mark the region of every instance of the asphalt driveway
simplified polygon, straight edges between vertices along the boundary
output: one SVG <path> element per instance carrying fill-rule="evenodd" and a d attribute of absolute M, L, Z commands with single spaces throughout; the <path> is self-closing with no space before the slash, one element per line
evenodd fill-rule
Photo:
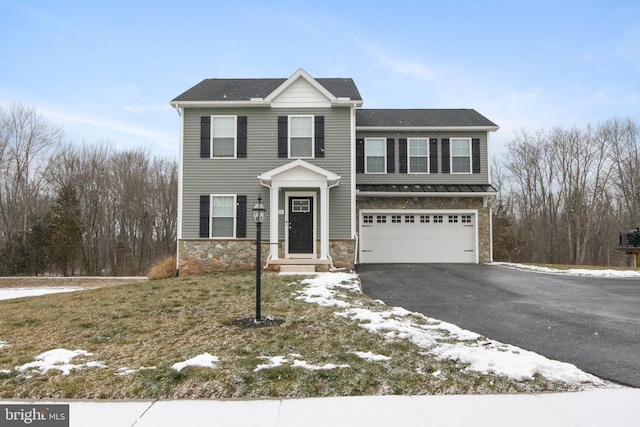
<path fill-rule="evenodd" d="M 370 264 L 357 267 L 365 294 L 393 306 L 400 306 L 436 319 L 452 323 L 490 338 L 536 352 L 550 358 L 571 363 L 583 370 L 605 379 L 640 388 L 640 278 L 605 278 L 570 276 L 523 271 L 495 265 L 457 264 Z"/>

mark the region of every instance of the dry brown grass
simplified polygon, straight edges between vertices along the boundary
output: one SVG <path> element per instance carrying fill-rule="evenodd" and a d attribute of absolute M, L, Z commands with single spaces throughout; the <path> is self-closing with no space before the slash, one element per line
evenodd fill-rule
<path fill-rule="evenodd" d="M 160 259 L 152 266 L 147 274 L 148 279 L 153 280 L 163 279 L 167 279 L 175 276 L 176 270 L 176 258 L 173 256 L 167 256 Z"/>
<path fill-rule="evenodd" d="M 346 319 L 334 315 L 335 309 L 317 306 L 295 299 L 293 293 L 303 287 L 295 277 L 268 274 L 263 277 L 262 314 L 284 318 L 282 326 L 246 329 L 235 326 L 236 319 L 254 315 L 255 289 L 253 272 L 211 274 L 132 283 L 65 294 L 0 301 L 0 340 L 6 343 L 0 350 L 0 398 L 99 398 L 122 399 L 149 398 L 221 398 L 300 397 L 350 395 L 526 392 L 565 389 L 542 379 L 522 383 L 465 371 L 464 367 L 452 362 L 435 360 L 407 340 L 389 340 L 380 335 L 370 333 Z M 82 349 L 95 354 L 84 361 L 101 361 L 107 368 L 87 368 L 64 375 L 56 371 L 24 375 L 13 368 L 33 361 L 36 355 L 55 348 Z M 312 371 L 288 365 L 254 372 L 257 365 L 266 363 L 262 357 L 286 356 L 290 358 L 296 353 L 304 360 L 315 365 L 348 364 L 351 368 Z M 189 367 L 178 373 L 170 367 L 174 364 L 205 352 L 218 356 L 220 360 L 215 369 Z M 388 362 L 368 362 L 354 355 L 353 351 L 367 351 L 392 357 Z M 363 295 L 354 294 L 352 298 L 364 307 L 379 306 Z M 122 367 L 137 370 L 129 375 L 117 375 Z"/>

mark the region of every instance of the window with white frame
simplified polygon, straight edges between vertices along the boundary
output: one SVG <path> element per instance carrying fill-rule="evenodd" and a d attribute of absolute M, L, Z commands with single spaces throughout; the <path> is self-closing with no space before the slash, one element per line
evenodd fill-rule
<path fill-rule="evenodd" d="M 451 138 L 451 173 L 471 173 L 471 138 Z"/>
<path fill-rule="evenodd" d="M 235 195 L 211 195 L 211 237 L 220 237 L 235 238 L 236 200 Z"/>
<path fill-rule="evenodd" d="M 408 143 L 409 147 L 408 152 L 408 157 L 409 173 L 429 173 L 428 166 L 429 146 L 428 139 L 409 138 Z"/>
<path fill-rule="evenodd" d="M 365 138 L 365 173 L 386 173 L 386 140 L 383 138 Z"/>
<path fill-rule="evenodd" d="M 212 116 L 211 121 L 211 157 L 216 158 L 222 158 L 227 157 L 236 158 L 236 116 Z"/>
<path fill-rule="evenodd" d="M 289 116 L 289 158 L 314 158 L 313 123 L 313 116 Z"/>

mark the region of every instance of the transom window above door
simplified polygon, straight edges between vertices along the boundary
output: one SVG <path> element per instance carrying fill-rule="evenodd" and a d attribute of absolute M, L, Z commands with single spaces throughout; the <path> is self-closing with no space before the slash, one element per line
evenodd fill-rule
<path fill-rule="evenodd" d="M 313 138 L 314 132 L 313 127 L 314 123 L 313 116 L 289 116 L 289 158 L 314 158 L 314 151 Z"/>

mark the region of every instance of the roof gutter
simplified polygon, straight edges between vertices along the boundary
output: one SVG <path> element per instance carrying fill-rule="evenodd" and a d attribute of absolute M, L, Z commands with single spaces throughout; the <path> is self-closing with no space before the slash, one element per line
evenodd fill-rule
<path fill-rule="evenodd" d="M 460 131 L 469 132 L 473 131 L 494 132 L 499 130 L 499 126 L 356 126 L 356 131 Z"/>

